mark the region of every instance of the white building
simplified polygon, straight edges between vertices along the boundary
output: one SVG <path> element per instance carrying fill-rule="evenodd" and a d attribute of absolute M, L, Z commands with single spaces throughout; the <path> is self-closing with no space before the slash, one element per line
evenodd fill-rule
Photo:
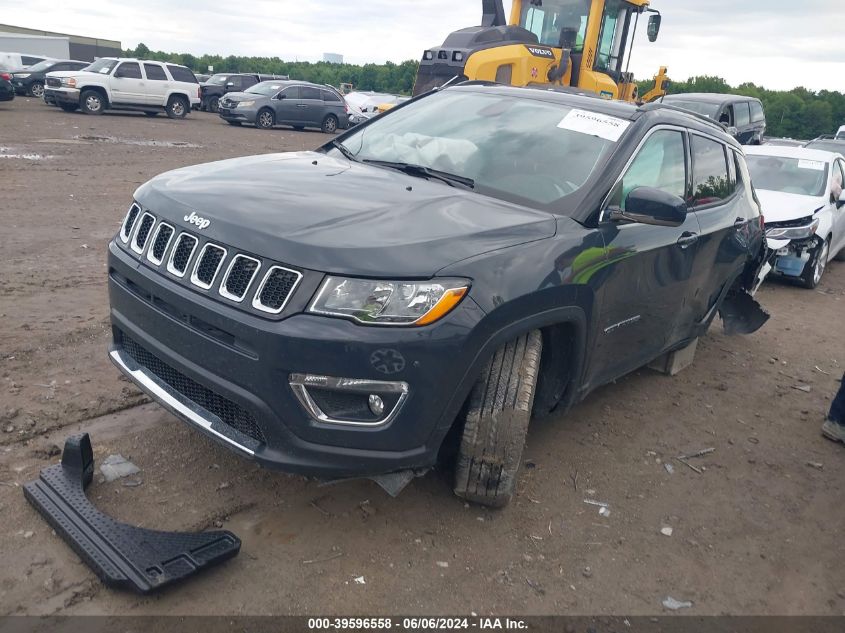
<path fill-rule="evenodd" d="M 342 54 L 330 53 L 323 53 L 323 61 L 330 63 L 339 64 L 344 64 L 344 57 Z"/>

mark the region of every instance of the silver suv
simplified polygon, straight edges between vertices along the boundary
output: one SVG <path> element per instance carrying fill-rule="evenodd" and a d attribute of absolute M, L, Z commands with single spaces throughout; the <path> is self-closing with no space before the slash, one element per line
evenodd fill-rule
<path fill-rule="evenodd" d="M 278 80 L 259 83 L 244 92 L 231 92 L 220 100 L 218 113 L 220 117 L 232 125 L 252 124 L 261 129 L 270 129 L 278 125 L 287 125 L 299 130 L 309 127 L 321 128 L 324 133 L 334 133 L 338 130 L 348 128 L 349 112 L 344 99 L 337 90 L 331 87 L 302 82 Z"/>

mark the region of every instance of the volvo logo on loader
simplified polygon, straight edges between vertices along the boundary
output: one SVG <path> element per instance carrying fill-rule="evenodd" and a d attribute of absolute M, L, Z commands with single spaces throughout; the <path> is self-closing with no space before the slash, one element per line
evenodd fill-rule
<path fill-rule="evenodd" d="M 196 226 L 201 230 L 207 229 L 210 225 L 210 220 L 200 217 L 194 212 L 189 215 L 184 216 L 184 221 L 190 224 L 194 224 Z"/>
<path fill-rule="evenodd" d="M 550 59 L 554 59 L 554 52 L 550 49 L 542 48 L 530 46 L 525 46 L 533 56 L 542 57 Z"/>

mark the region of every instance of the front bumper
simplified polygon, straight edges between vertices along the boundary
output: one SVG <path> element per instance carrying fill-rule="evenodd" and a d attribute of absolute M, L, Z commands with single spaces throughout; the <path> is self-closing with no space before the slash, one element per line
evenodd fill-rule
<path fill-rule="evenodd" d="M 471 335 L 484 313 L 468 299 L 443 321 L 425 328 L 379 328 L 360 326 L 348 321 L 299 313 L 279 321 L 251 315 L 213 299 L 212 294 L 186 288 L 158 272 L 145 266 L 113 242 L 109 249 L 109 287 L 114 340 L 110 354 L 114 363 L 145 392 L 186 422 L 231 449 L 270 468 L 327 478 L 374 475 L 434 465 L 441 442 L 459 411 L 470 385 L 465 378 L 479 351 Z M 290 386 L 291 374 L 309 374 L 381 381 L 402 381 L 409 386 L 407 397 L 394 418 L 382 426 L 354 427 L 326 423 L 309 414 Z M 229 425 L 209 409 L 231 413 L 235 406 L 238 420 L 248 420 L 249 424 Z M 385 374 L 384 354 L 398 360 Z"/>
<path fill-rule="evenodd" d="M 79 103 L 80 91 L 74 88 L 45 88 L 45 100 L 50 100 L 55 103 L 77 104 Z"/>
<path fill-rule="evenodd" d="M 772 265 L 774 273 L 788 277 L 801 277 L 808 264 L 812 264 L 817 253 L 820 238 L 814 236 L 810 238 L 799 240 L 793 240 L 784 245 L 782 240 L 778 241 L 769 240 L 769 244 L 773 251 L 773 261 Z"/>
<path fill-rule="evenodd" d="M 237 108 L 225 108 L 221 106 L 218 106 L 218 114 L 223 120 L 231 121 L 254 122 L 257 116 L 257 110 L 253 109 Z"/>

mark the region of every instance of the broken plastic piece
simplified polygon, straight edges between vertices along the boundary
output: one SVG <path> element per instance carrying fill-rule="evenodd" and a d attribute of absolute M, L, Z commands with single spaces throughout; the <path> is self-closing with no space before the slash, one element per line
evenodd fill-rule
<path fill-rule="evenodd" d="M 754 333 L 762 327 L 770 318 L 769 314 L 746 290 L 738 290 L 731 293 L 726 297 L 719 310 L 723 323 L 725 334 L 730 335 L 745 335 Z"/>
<path fill-rule="evenodd" d="M 106 585 L 148 593 L 183 580 L 206 568 L 222 562 L 238 554 L 241 543 L 237 536 L 227 531 L 195 533 L 162 532 L 131 526 L 117 521 L 97 510 L 85 497 L 85 489 L 93 478 L 94 462 L 90 439 L 87 433 L 67 438 L 60 463 L 41 470 L 39 479 L 24 485 L 24 496 Z"/>

